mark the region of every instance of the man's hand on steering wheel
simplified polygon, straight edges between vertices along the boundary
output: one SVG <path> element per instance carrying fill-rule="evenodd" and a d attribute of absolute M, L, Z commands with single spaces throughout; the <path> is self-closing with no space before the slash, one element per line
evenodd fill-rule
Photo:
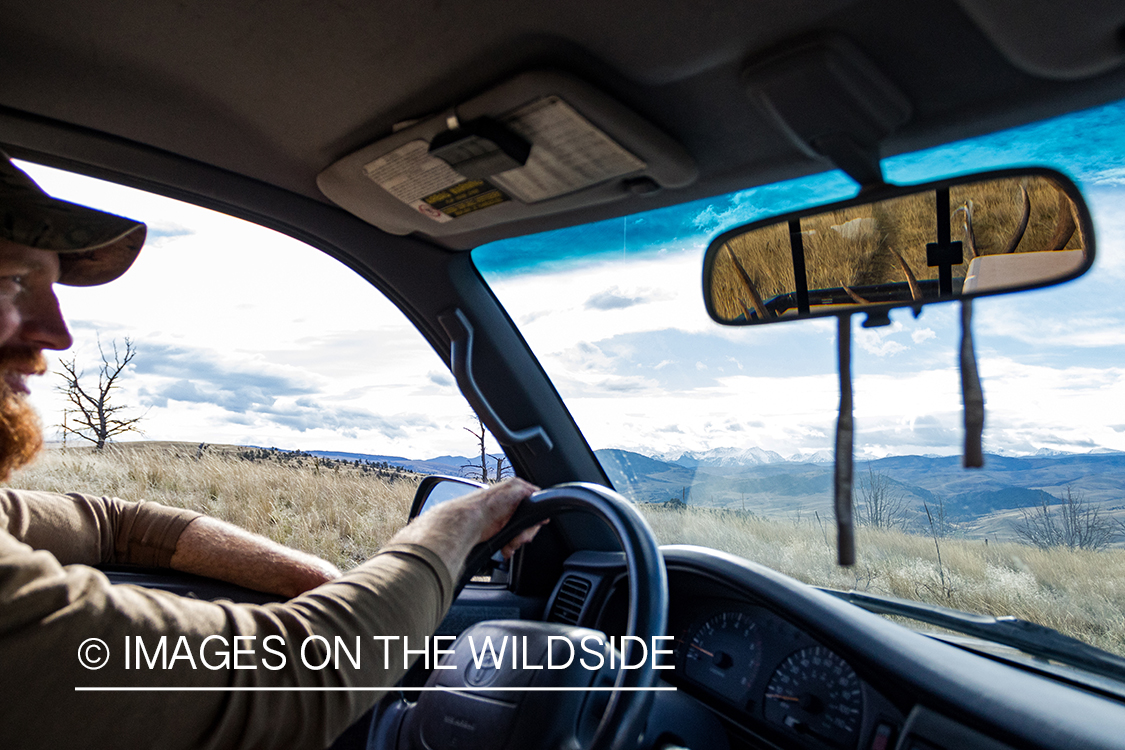
<path fill-rule="evenodd" d="M 611 657 L 593 666 L 553 651 L 559 641 L 602 643 L 607 655 L 616 648 L 603 632 L 586 627 L 529 619 L 480 621 L 463 631 L 447 652 L 439 669 L 434 669 L 416 702 L 395 695 L 382 704 L 368 735 L 379 750 L 411 750 L 415 748 L 582 748 L 586 750 L 636 750 L 645 732 L 659 674 L 647 647 L 656 648 L 656 638 L 666 638 L 668 595 L 667 575 L 655 536 L 635 507 L 623 497 L 601 485 L 572 483 L 533 493 L 531 485 L 517 480 L 436 506 L 407 527 L 399 541 L 413 541 L 420 535 L 448 540 L 449 549 L 435 550 L 471 570 L 481 566 L 497 549 L 511 549 L 526 541 L 546 518 L 576 511 L 598 518 L 615 534 L 626 559 L 623 583 L 628 588 L 629 610 L 625 635 L 631 645 L 617 660 L 629 668 L 616 668 Z M 512 663 L 500 656 L 486 667 L 473 642 L 511 643 Z M 517 640 L 522 650 L 523 668 L 517 668 L 515 657 Z M 465 560 L 463 545 L 482 540 Z M 636 644 L 646 644 L 644 656 L 638 662 Z M 561 666 L 550 667 L 551 653 Z"/>
<path fill-rule="evenodd" d="M 477 491 L 458 499 L 448 501 L 419 516 L 392 538 L 390 543 L 413 543 L 427 547 L 439 556 L 446 565 L 454 580 L 458 579 L 470 550 L 476 545 L 493 537 L 504 528 L 521 502 L 539 489 L 535 486 L 519 478 L 512 478 L 500 483 Z M 509 557 L 519 547 L 532 540 L 542 524 L 538 524 L 524 531 L 505 545 L 502 550 L 505 557 Z"/>

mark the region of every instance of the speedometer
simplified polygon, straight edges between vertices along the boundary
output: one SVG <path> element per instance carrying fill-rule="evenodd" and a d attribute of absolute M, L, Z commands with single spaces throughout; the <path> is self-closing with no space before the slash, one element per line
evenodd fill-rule
<path fill-rule="evenodd" d="M 793 653 L 776 669 L 766 689 L 764 711 L 766 719 L 784 726 L 796 733 L 811 736 L 832 745 L 842 747 L 855 747 L 862 713 L 862 693 L 859 680 L 855 672 L 842 658 L 823 646 L 811 646 Z"/>
<path fill-rule="evenodd" d="M 723 612 L 710 617 L 697 628 L 687 645 L 684 668 L 688 678 L 741 706 L 760 666 L 762 649 L 757 622 L 750 614 L 743 612 Z"/>

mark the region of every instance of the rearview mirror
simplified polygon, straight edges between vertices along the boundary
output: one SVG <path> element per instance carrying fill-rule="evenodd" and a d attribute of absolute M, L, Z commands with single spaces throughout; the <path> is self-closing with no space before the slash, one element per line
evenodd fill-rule
<path fill-rule="evenodd" d="M 709 315 L 723 325 L 745 325 L 867 311 L 869 324 L 886 323 L 888 309 L 960 298 L 1004 293 L 1052 285 L 1081 276 L 1094 259 L 1094 239 L 1089 212 L 1076 186 L 1059 172 L 1043 169 L 1022 169 L 976 175 L 916 186 L 880 186 L 851 200 L 749 224 L 724 233 L 710 244 L 704 260 L 704 295 Z"/>

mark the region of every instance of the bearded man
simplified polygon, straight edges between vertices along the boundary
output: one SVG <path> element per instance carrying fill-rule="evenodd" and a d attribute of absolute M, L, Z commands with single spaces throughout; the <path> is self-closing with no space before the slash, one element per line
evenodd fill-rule
<path fill-rule="evenodd" d="M 376 637 L 407 638 L 414 649 L 442 622 L 470 548 L 497 533 L 535 487 L 516 479 L 439 506 L 406 526 L 369 561 L 344 574 L 325 561 L 190 511 L 105 497 L 2 490 L 0 498 L 0 748 L 117 747 L 324 747 L 375 703 L 380 693 L 350 688 L 390 687 L 406 672 L 403 660 L 367 658 L 357 668 L 307 669 L 301 643 L 314 636 L 347 644 Z M 27 403 L 28 378 L 46 372 L 43 350 L 65 350 L 72 342 L 53 285 L 89 286 L 110 282 L 129 269 L 145 239 L 144 224 L 51 198 L 0 152 L 0 479 L 31 460 L 43 444 L 36 416 Z M 205 602 L 132 586 L 116 586 L 91 566 L 105 562 L 164 566 L 294 598 L 268 606 Z M 166 635 L 173 660 L 168 669 L 146 669 L 117 650 L 139 640 L 152 648 Z M 201 668 L 196 662 L 216 640 L 244 653 L 244 664 Z M 506 556 L 533 537 L 532 528 L 504 549 Z M 75 691 L 89 686 L 137 688 L 128 692 Z M 145 687 L 197 688 L 171 696 Z M 345 688 L 331 692 L 301 693 L 295 687 Z M 265 660 L 252 649 L 273 639 Z M 275 688 L 272 692 L 226 690 L 232 688 Z"/>

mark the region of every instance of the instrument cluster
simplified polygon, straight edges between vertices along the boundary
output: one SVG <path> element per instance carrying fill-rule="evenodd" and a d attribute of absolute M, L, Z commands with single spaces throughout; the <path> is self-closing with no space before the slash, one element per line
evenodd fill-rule
<path fill-rule="evenodd" d="M 684 687 L 714 695 L 739 713 L 762 720 L 782 732 L 796 735 L 830 747 L 855 748 L 863 720 L 864 692 L 860 679 L 844 659 L 766 609 L 737 601 L 714 601 L 689 620 L 676 623 L 676 680 Z"/>
<path fill-rule="evenodd" d="M 845 659 L 782 616 L 704 575 L 669 569 L 670 608 L 667 633 L 675 638 L 672 659 L 676 668 L 663 672 L 664 679 L 719 713 L 744 730 L 772 742 L 782 741 L 793 747 L 855 749 L 861 738 L 871 735 L 879 721 L 898 714 L 882 696 L 861 678 Z M 608 633 L 625 633 L 628 594 L 620 581 L 602 607 L 595 626 Z"/>

